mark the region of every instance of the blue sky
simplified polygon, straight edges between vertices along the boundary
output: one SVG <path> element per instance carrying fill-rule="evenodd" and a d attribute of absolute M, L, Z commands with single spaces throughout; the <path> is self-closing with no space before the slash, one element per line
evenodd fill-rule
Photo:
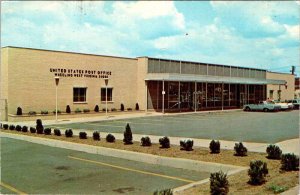
<path fill-rule="evenodd" d="M 15 46 L 98 54 L 129 57 L 145 56 L 203 62 L 261 68 L 273 71 L 289 72 L 291 65 L 297 66 L 297 73 L 299 69 L 299 5 L 299 1 L 282 2 L 278 1 L 253 2 L 197 1 L 190 2 L 184 1 L 148 1 L 130 1 L 125 2 L 103 1 L 90 2 L 86 1 L 75 1 L 71 2 L 63 1 L 25 1 L 1 2 L 1 46 Z"/>

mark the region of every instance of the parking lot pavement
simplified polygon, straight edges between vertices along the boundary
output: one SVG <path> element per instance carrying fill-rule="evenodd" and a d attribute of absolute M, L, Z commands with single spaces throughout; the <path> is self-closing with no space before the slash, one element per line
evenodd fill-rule
<path fill-rule="evenodd" d="M 176 187 L 180 186 L 209 177 L 209 172 L 199 172 L 143 163 L 105 156 L 91 154 L 70 150 L 55 148 L 7 138 L 1 138 L 1 150 L 2 154 L 1 165 L 1 180 L 6 186 L 1 184 L 3 192 L 13 192 L 7 186 L 9 186 L 17 191 L 32 194 L 84 194 L 117 194 L 121 193 L 140 194 L 151 194 L 156 190 Z"/>
<path fill-rule="evenodd" d="M 103 132 L 118 133 L 123 133 L 126 123 L 129 123 L 134 134 L 147 135 L 167 136 L 174 137 L 187 137 L 199 139 L 214 139 L 232 141 L 236 141 L 260 143 L 275 143 L 290 139 L 299 138 L 299 113 L 298 109 L 293 111 L 272 113 L 254 112 L 247 112 L 239 111 L 222 113 L 220 112 L 201 114 L 195 113 L 176 115 L 171 115 L 131 118 L 114 120 L 87 122 L 67 124 L 49 125 L 53 127 L 78 129 L 88 131 L 98 130 Z"/>

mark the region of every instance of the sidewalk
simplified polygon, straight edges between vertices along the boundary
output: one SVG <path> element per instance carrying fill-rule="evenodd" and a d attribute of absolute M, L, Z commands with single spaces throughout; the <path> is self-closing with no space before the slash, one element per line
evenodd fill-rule
<path fill-rule="evenodd" d="M 128 119 L 141 117 L 160 116 L 167 116 L 193 114 L 195 113 L 200 114 L 210 114 L 217 113 L 232 112 L 241 111 L 241 109 L 234 109 L 230 110 L 212 110 L 208 111 L 190 112 L 168 113 L 164 113 L 152 111 L 145 112 L 145 111 L 120 112 L 108 112 L 108 117 L 106 117 L 105 113 L 102 113 L 96 116 L 83 117 L 79 115 L 78 114 L 78 118 L 59 119 L 60 115 L 58 115 L 58 120 L 56 123 L 55 119 L 49 120 L 43 120 L 43 125 L 64 124 L 75 123 L 86 122 L 103 121 L 121 119 Z M 0 121 L 2 123 L 20 125 L 34 126 L 36 123 L 35 119 L 34 121 L 11 122 L 8 122 Z M 55 116 L 52 117 L 55 118 Z"/>

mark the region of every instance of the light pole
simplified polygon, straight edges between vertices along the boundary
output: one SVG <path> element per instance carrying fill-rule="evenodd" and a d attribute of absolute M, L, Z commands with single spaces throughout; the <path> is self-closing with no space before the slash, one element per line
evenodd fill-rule
<path fill-rule="evenodd" d="M 58 116 L 57 118 L 58 108 L 58 92 L 57 92 L 59 81 L 59 77 L 57 76 L 55 77 L 56 91 L 56 108 L 55 112 L 56 116 L 56 122 L 57 124 L 57 120 Z"/>
<path fill-rule="evenodd" d="M 105 80 L 106 92 L 106 118 L 108 118 L 107 113 L 107 90 L 108 80 L 110 79 L 106 78 L 103 80 Z"/>

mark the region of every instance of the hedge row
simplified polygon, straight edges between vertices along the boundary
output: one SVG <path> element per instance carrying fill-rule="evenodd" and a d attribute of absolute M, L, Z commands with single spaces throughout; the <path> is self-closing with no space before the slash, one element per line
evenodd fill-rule
<path fill-rule="evenodd" d="M 90 109 L 86 108 L 82 110 L 81 111 L 78 107 L 74 112 L 76 113 L 80 113 L 82 112 L 86 113 L 90 112 Z M 17 107 L 17 110 L 16 115 L 23 115 L 23 112 L 21 107 Z M 66 113 L 71 113 L 71 109 L 69 105 L 67 105 L 66 108 Z M 42 110 L 40 113 L 43 115 L 46 115 L 50 113 L 46 110 Z M 35 111 L 30 111 L 29 110 L 28 115 L 35 115 L 38 113 Z M 94 112 L 99 112 L 99 106 L 97 105 L 95 105 L 94 110 Z M 120 107 L 120 111 L 124 111 L 125 109 L 124 104 L 121 104 Z M 139 105 L 140 104 L 136 103 L 135 108 L 135 110 L 139 110 Z M 117 111 L 117 109 L 115 108 L 111 108 L 111 111 Z M 128 111 L 132 111 L 134 109 L 130 108 L 127 108 Z M 59 110 L 57 110 L 57 113 L 60 114 L 61 114 L 61 111 Z M 56 109 L 51 113 L 56 114 Z M 102 111 L 106 111 L 105 107 L 104 109 L 103 107 Z"/>

